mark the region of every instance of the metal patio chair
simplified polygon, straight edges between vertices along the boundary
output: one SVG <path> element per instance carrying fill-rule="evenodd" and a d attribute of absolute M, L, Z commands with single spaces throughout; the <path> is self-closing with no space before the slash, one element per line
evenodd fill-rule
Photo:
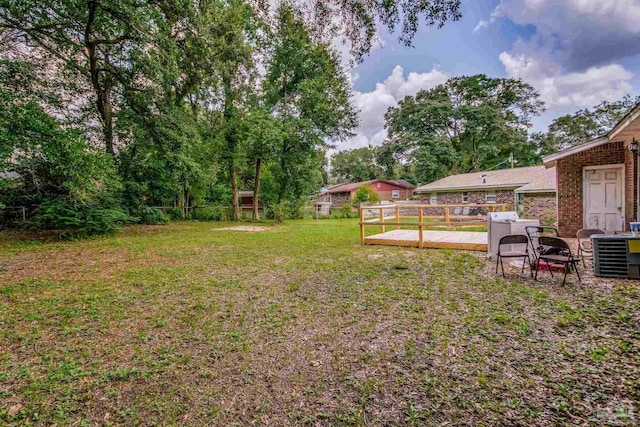
<path fill-rule="evenodd" d="M 525 232 L 529 240 L 531 250 L 530 251 L 530 262 L 533 268 L 534 264 L 538 269 L 538 263 L 539 255 L 548 251 L 549 249 L 541 246 L 538 240 L 541 236 L 559 237 L 559 234 L 557 228 L 550 226 L 525 226 Z"/>
<path fill-rule="evenodd" d="M 573 256 L 568 243 L 564 240 L 558 237 L 540 236 L 538 240 L 541 247 L 546 248 L 545 252 L 538 254 L 538 261 L 545 261 L 549 265 L 550 263 L 557 264 L 562 264 L 564 268 L 564 275 L 562 285 L 566 284 L 566 278 L 572 267 L 574 269 L 580 283 L 581 283 L 581 278 L 577 266 L 577 264 L 581 261 Z M 554 278 L 552 268 L 548 268 L 552 278 Z M 538 268 L 536 269 L 534 280 L 537 280 Z"/>
<path fill-rule="evenodd" d="M 592 235 L 605 234 L 605 232 L 599 229 L 580 229 L 576 234 L 578 241 L 578 248 L 576 256 L 577 258 L 582 260 L 583 266 L 585 269 L 586 267 L 585 257 L 593 260 L 593 246 L 590 238 Z"/>
<path fill-rule="evenodd" d="M 527 236 L 523 235 L 508 235 L 503 237 L 499 240 L 496 262 L 496 275 L 498 272 L 498 264 L 501 268 L 503 277 L 506 277 L 503 264 L 503 258 L 523 258 L 523 262 L 521 271 L 521 275 L 524 272 L 525 266 L 528 262 L 530 269 L 530 273 L 533 278 L 533 272 L 529 258 L 529 240 Z M 520 244 L 524 245 L 524 251 L 513 250 L 504 252 L 502 250 L 502 245 L 513 245 L 516 244 Z"/>

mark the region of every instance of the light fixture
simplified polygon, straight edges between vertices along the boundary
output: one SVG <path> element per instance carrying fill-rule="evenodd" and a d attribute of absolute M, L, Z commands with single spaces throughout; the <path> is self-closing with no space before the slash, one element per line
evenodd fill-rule
<path fill-rule="evenodd" d="M 638 155 L 639 151 L 639 144 L 634 138 L 630 144 L 628 146 L 628 150 L 635 155 Z"/>

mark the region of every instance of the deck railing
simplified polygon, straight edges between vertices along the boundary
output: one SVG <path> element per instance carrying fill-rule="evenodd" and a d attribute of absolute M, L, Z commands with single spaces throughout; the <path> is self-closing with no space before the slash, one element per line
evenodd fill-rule
<path fill-rule="evenodd" d="M 448 204 L 444 205 L 420 204 L 389 204 L 385 205 L 375 205 L 363 206 L 359 207 L 360 241 L 361 246 L 365 244 L 365 226 L 378 226 L 384 234 L 388 226 L 399 230 L 404 227 L 418 228 L 418 247 L 423 248 L 423 232 L 425 227 L 445 227 L 448 231 L 455 227 L 462 227 L 485 226 L 487 222 L 487 214 L 472 215 L 456 213 L 457 208 L 467 212 L 473 209 L 488 213 L 499 211 L 506 211 L 507 204 Z M 365 211 L 377 212 L 378 216 L 371 219 L 365 220 Z M 400 214 L 408 210 L 417 210 L 417 215 Z M 443 214 L 433 214 L 433 211 L 442 211 Z M 385 215 L 389 210 L 392 215 Z M 417 219 L 417 222 L 407 221 Z"/>

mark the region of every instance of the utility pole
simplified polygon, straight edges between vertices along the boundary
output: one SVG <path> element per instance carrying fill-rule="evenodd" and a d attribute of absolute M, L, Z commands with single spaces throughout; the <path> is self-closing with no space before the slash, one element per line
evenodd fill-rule
<path fill-rule="evenodd" d="M 514 168 L 514 157 L 512 152 L 511 152 L 509 157 L 510 167 L 513 168 Z"/>

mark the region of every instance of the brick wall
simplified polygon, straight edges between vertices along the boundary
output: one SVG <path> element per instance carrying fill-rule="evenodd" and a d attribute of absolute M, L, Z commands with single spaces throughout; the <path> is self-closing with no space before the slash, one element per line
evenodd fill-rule
<path fill-rule="evenodd" d="M 625 175 L 624 179 L 625 191 L 625 230 L 631 220 L 637 219 L 636 207 L 637 205 L 637 191 L 634 191 L 637 183 L 637 156 L 634 156 L 628 149 L 624 149 L 625 161 Z"/>
<path fill-rule="evenodd" d="M 539 219 L 542 225 L 555 225 L 557 218 L 556 193 L 547 193 L 523 193 L 523 210 L 522 217 L 529 219 Z"/>
<path fill-rule="evenodd" d="M 463 204 L 462 199 L 462 192 L 437 192 L 437 204 Z M 501 204 L 508 204 L 507 209 L 513 209 L 514 199 L 515 195 L 513 190 L 495 190 L 496 194 L 496 203 Z M 467 193 L 467 203 L 472 204 L 486 204 L 486 191 L 471 191 Z M 430 193 L 423 193 L 419 195 L 421 203 L 426 204 L 430 204 Z"/>
<path fill-rule="evenodd" d="M 437 204 L 442 205 L 450 204 L 451 205 L 465 205 L 462 201 L 462 191 L 456 192 L 437 192 Z M 495 190 L 497 204 L 506 204 L 506 210 L 514 210 L 515 195 L 513 190 Z M 467 204 L 486 204 L 486 191 L 471 191 L 467 193 Z M 433 208 L 424 210 L 425 215 L 444 215 L 444 209 Z M 422 193 L 420 196 L 420 203 L 430 205 L 430 193 Z"/>
<path fill-rule="evenodd" d="M 583 227 L 583 167 L 612 164 L 633 163 L 633 158 L 628 160 L 622 142 L 611 142 L 564 158 L 557 161 L 556 170 L 558 197 L 558 227 L 560 235 L 564 237 L 575 237 L 577 231 Z M 633 209 L 634 168 L 626 166 L 625 186 L 628 199 L 625 205 L 626 222 L 634 216 Z"/>
<path fill-rule="evenodd" d="M 413 194 L 413 190 L 403 189 L 398 188 L 399 194 L 399 198 L 393 198 L 393 190 L 375 190 L 377 191 L 381 201 L 386 201 L 407 200 L 411 200 Z"/>

